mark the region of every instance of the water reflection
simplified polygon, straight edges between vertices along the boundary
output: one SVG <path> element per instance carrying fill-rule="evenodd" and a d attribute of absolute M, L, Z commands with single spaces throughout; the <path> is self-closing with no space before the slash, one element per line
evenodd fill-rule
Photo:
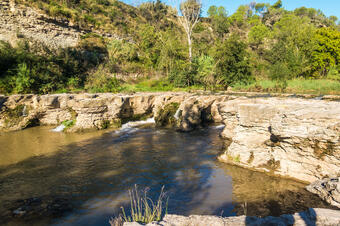
<path fill-rule="evenodd" d="M 304 210 L 309 207 L 324 206 L 322 202 L 303 190 L 304 185 L 291 181 L 268 177 L 264 175 L 235 167 L 218 163 L 215 158 L 221 150 L 223 144 L 218 135 L 221 130 L 214 128 L 207 128 L 188 133 L 180 133 L 170 130 L 160 130 L 150 127 L 144 127 L 127 135 L 114 133 L 116 132 L 70 135 L 61 135 L 66 137 L 73 136 L 68 143 L 64 143 L 59 139 L 52 138 L 51 132 L 43 128 L 36 128 L 18 132 L 17 139 L 28 140 L 44 140 L 37 142 L 39 147 L 38 156 L 22 159 L 20 154 L 26 155 L 26 146 L 16 146 L 19 141 L 5 143 L 7 134 L 2 139 L 8 149 L 17 152 L 7 165 L 0 166 L 0 223 L 46 225 L 46 222 L 67 225 L 100 225 L 107 224 L 109 218 L 113 213 L 118 211 L 120 206 L 127 204 L 127 190 L 137 184 L 141 187 L 150 187 L 150 197 L 156 197 L 163 184 L 170 195 L 169 206 L 169 213 L 186 214 L 215 214 L 227 216 L 244 214 L 244 202 L 248 203 L 248 207 L 255 208 L 258 210 L 248 210 L 247 214 L 262 215 L 272 214 L 272 206 L 268 204 L 274 200 L 280 214 Z M 13 217 L 13 211 L 25 209 L 21 217 Z M 312 202 L 299 201 L 297 205 L 293 200 L 301 200 L 314 200 Z M 1 149 L 0 154 L 5 154 L 5 150 Z M 22 137 L 19 133 L 26 133 Z M 20 156 L 16 161 L 15 156 Z M 44 150 L 49 154 L 45 155 Z"/>

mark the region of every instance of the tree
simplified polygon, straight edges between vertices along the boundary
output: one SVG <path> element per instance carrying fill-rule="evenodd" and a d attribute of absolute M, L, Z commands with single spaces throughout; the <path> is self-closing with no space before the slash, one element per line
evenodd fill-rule
<path fill-rule="evenodd" d="M 313 61 L 312 65 L 316 75 L 326 76 L 330 69 L 330 68 L 339 65 L 340 61 L 340 31 L 330 28 L 321 28 L 317 30 L 316 35 L 317 46 L 312 55 L 313 57 Z"/>
<path fill-rule="evenodd" d="M 213 28 L 217 34 L 221 37 L 223 37 L 224 34 L 228 32 L 229 24 L 226 9 L 222 6 L 218 7 L 214 6 L 211 6 L 208 10 L 208 15 L 211 20 Z"/>
<path fill-rule="evenodd" d="M 210 56 L 202 55 L 198 58 L 197 59 L 197 73 L 195 79 L 198 83 L 203 84 L 203 85 L 205 89 L 208 87 L 212 88 L 215 84 L 215 62 L 213 58 Z"/>
<path fill-rule="evenodd" d="M 251 70 L 249 59 L 249 55 L 246 50 L 247 46 L 244 42 L 240 41 L 239 36 L 233 35 L 230 38 L 221 43 L 217 45 L 215 50 L 213 54 L 216 62 L 216 71 L 218 82 L 226 88 L 234 84 L 239 83 L 248 83 L 253 80 Z"/>
<path fill-rule="evenodd" d="M 260 24 L 252 27 L 248 35 L 249 39 L 249 43 L 257 47 L 263 42 L 266 37 L 267 39 L 270 33 L 270 31 L 264 24 Z"/>
<path fill-rule="evenodd" d="M 272 7 L 278 9 L 282 7 L 282 0 L 278 0 L 277 2 L 272 5 Z"/>
<path fill-rule="evenodd" d="M 182 15 L 178 16 L 178 19 L 180 23 L 183 27 L 186 33 L 187 37 L 188 44 L 189 50 L 189 59 L 191 63 L 192 61 L 192 36 L 193 30 L 197 23 L 199 22 L 202 6 L 201 0 L 179 0 L 179 9 Z"/>

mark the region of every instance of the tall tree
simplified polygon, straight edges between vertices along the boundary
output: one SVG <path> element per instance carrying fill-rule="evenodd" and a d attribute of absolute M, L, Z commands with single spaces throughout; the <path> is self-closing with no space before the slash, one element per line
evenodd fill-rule
<path fill-rule="evenodd" d="M 202 5 L 202 4 L 201 0 L 176 0 L 177 4 L 181 13 L 182 14 L 178 16 L 178 19 L 180 23 L 183 27 L 186 33 L 187 37 L 188 44 L 189 50 L 189 57 L 190 63 L 192 60 L 192 35 L 194 27 L 196 26 L 199 21 L 201 13 Z"/>

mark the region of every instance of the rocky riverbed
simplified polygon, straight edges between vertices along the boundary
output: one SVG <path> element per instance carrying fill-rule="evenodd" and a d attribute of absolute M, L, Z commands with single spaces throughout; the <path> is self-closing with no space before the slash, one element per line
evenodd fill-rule
<path fill-rule="evenodd" d="M 74 132 L 113 127 L 120 127 L 122 123 L 151 117 L 155 117 L 156 126 L 167 127 L 172 127 L 181 131 L 188 132 L 209 122 L 222 123 L 225 127 L 221 135 L 225 140 L 225 151 L 218 159 L 224 162 L 267 173 L 272 175 L 292 178 L 301 181 L 310 183 L 327 178 L 336 178 L 340 176 L 340 104 L 338 96 L 318 98 L 312 96 L 292 97 L 279 95 L 275 96 L 250 94 L 243 96 L 232 94 L 163 93 L 139 93 L 131 95 L 119 94 L 82 94 L 26 95 L 0 96 L 0 129 L 4 131 L 18 130 L 37 125 L 65 125 L 65 132 Z M 339 194 L 339 186 L 330 193 L 334 195 Z M 326 201 L 332 200 L 326 197 Z"/>

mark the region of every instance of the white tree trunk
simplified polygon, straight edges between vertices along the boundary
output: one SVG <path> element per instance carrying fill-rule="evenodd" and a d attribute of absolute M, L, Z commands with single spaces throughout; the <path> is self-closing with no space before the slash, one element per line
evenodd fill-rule
<path fill-rule="evenodd" d="M 191 36 L 188 32 L 187 35 L 188 41 L 189 55 L 189 59 L 191 63 L 192 61 L 192 43 Z"/>

